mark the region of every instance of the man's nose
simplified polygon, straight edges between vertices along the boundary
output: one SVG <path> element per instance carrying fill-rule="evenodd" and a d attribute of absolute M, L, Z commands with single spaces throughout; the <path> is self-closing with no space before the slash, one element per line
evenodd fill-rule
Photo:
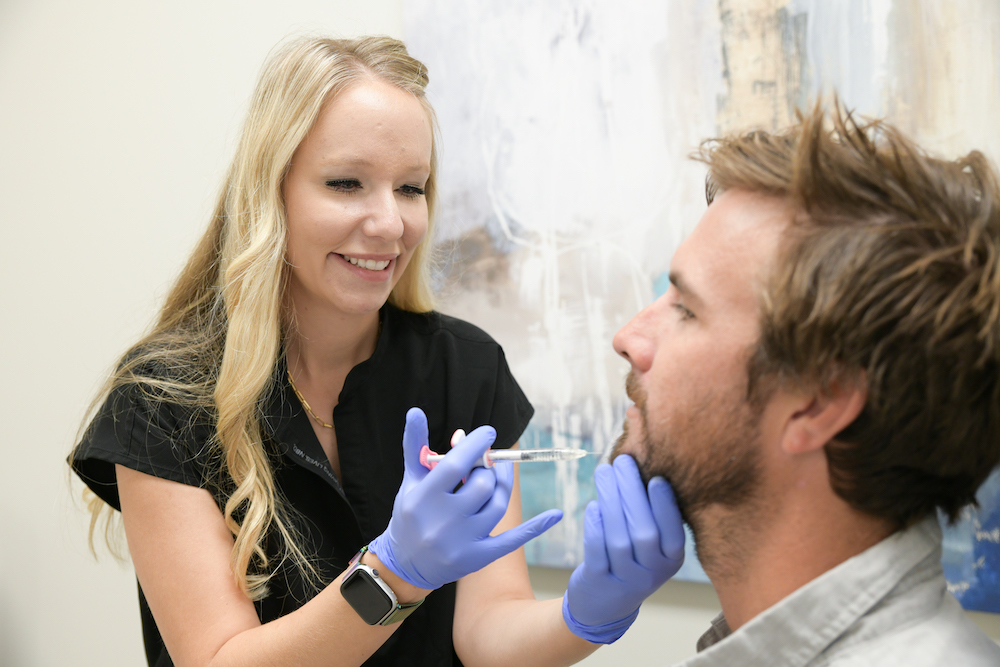
<path fill-rule="evenodd" d="M 366 213 L 366 217 L 363 227 L 363 231 L 367 236 L 380 238 L 393 241 L 401 237 L 403 233 L 403 223 L 395 192 L 387 188 L 378 191 L 369 198 L 369 209 Z"/>
<path fill-rule="evenodd" d="M 617 332 L 613 339 L 613 346 L 616 352 L 630 363 L 634 369 L 644 372 L 650 369 L 655 351 L 655 331 L 652 326 L 652 304 L 639 313 L 621 329 Z"/>

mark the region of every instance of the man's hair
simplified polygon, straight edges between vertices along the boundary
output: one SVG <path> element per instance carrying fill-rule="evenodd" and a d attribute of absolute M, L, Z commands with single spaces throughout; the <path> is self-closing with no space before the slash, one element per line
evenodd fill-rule
<path fill-rule="evenodd" d="M 811 384 L 827 391 L 833 382 L 863 382 L 869 395 L 860 416 L 825 447 L 833 490 L 854 508 L 904 527 L 939 508 L 954 522 L 1000 459 L 1000 192 L 997 173 L 977 150 L 953 162 L 930 157 L 893 127 L 881 121 L 859 121 L 836 101 L 830 113 L 820 105 L 781 135 L 757 132 L 705 142 L 697 158 L 709 165 L 707 195 L 710 203 L 717 192 L 736 188 L 781 197 L 793 204 L 796 215 L 761 301 L 761 336 L 748 364 L 750 401 L 781 383 Z"/>

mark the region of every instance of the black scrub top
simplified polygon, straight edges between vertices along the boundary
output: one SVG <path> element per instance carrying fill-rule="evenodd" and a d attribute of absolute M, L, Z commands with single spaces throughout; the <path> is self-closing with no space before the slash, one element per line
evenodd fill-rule
<path fill-rule="evenodd" d="M 372 357 L 353 368 L 346 378 L 334 416 L 343 481 L 337 479 L 311 427 L 309 417 L 289 386 L 284 362 L 277 366 L 275 388 L 267 403 L 264 438 L 279 491 L 297 513 L 296 526 L 316 557 L 325 583 L 333 580 L 344 570 L 355 552 L 386 530 L 403 473 L 402 440 L 406 410 L 420 406 L 428 418 L 430 447 L 445 454 L 455 429 L 470 430 L 487 423 L 497 430 L 496 448 L 508 448 L 517 442 L 534 411 L 511 374 L 500 346 L 476 326 L 435 312 L 419 314 L 383 306 L 381 333 Z M 120 510 L 114 463 L 152 475 L 210 490 L 222 510 L 232 483 L 212 477 L 219 452 L 208 446 L 213 430 L 212 416 L 149 400 L 135 384 L 111 392 L 73 455 L 73 469 L 98 496 Z M 455 583 L 435 591 L 365 664 L 457 665 L 451 635 L 455 601 Z M 295 569 L 288 567 L 271 579 L 268 596 L 255 603 L 262 624 L 291 612 L 316 595 L 303 582 Z M 139 597 L 146 653 L 150 665 L 172 665 L 140 588 Z M 277 547 L 269 542 L 268 555 L 278 556 Z"/>

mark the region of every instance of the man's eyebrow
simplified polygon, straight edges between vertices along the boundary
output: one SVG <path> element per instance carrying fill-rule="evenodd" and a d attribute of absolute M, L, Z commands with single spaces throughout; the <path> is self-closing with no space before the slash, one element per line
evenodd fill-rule
<path fill-rule="evenodd" d="M 675 271 L 671 271 L 668 276 L 670 282 L 680 294 L 689 300 L 699 303 L 703 303 L 703 302 L 696 292 L 692 290 L 690 286 L 679 272 Z"/>

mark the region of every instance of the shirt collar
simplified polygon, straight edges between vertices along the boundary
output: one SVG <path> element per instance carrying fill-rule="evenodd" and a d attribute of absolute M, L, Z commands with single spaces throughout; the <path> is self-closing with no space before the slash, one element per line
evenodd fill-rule
<path fill-rule="evenodd" d="M 263 427 L 281 455 L 321 477 L 346 499 L 342 483 L 337 479 L 321 446 L 313 433 L 309 419 L 289 383 L 286 358 L 282 355 L 276 363 L 271 391 L 265 403 L 266 407 L 263 416 Z M 367 376 L 377 368 L 390 344 L 394 307 L 386 302 L 379 311 L 380 322 L 378 339 L 372 356 L 355 366 L 348 374 L 338 402 L 343 403 L 348 400 Z"/>
<path fill-rule="evenodd" d="M 293 391 L 288 380 L 286 363 L 283 356 L 276 365 L 272 387 L 263 416 L 263 429 L 279 454 L 318 475 L 340 493 L 343 494 L 342 486 L 335 476 L 323 450 L 313 431 L 308 417 Z"/>
<path fill-rule="evenodd" d="M 683 667 L 702 667 L 737 664 L 747 667 L 796 667 L 807 665 L 891 593 L 907 575 L 926 563 L 939 564 L 941 548 L 941 529 L 935 517 L 931 516 L 907 530 L 897 532 L 872 547 L 823 574 L 751 620 L 732 634 L 721 615 L 698 644 L 706 649 L 693 658 L 683 663 Z"/>

